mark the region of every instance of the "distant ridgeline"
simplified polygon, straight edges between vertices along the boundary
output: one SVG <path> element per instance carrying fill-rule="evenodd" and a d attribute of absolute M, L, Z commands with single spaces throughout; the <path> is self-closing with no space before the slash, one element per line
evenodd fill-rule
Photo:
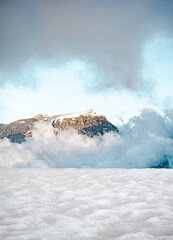
<path fill-rule="evenodd" d="M 93 110 L 88 110 L 86 111 L 73 113 L 71 114 L 59 115 L 51 116 L 39 114 L 32 118 L 27 119 L 23 119 L 15 121 L 9 124 L 0 124 L 0 139 L 7 138 L 14 143 L 20 143 L 24 142 L 26 138 L 32 137 L 32 133 L 33 127 L 36 122 L 43 121 L 48 125 L 52 125 L 55 134 L 59 134 L 62 130 L 68 130 L 71 128 L 76 130 L 80 134 L 86 135 L 90 137 L 102 135 L 109 132 L 113 132 L 118 133 L 119 131 L 117 127 L 108 121 L 105 117 L 101 115 L 97 115 Z M 161 160 L 159 165 L 150 167 L 157 168 L 169 168 L 169 162 L 166 155 Z"/>
<path fill-rule="evenodd" d="M 105 117 L 101 115 L 97 115 L 93 110 L 86 110 L 88 111 L 78 112 L 70 114 L 51 116 L 39 114 L 32 118 L 27 119 L 23 119 L 15 121 L 9 124 L 0 124 L 0 137 L 1 139 L 7 137 L 12 142 L 18 143 L 22 143 L 25 139 L 27 137 L 32 137 L 32 133 L 33 125 L 37 122 L 41 120 L 45 122 L 49 125 L 50 124 L 53 126 L 55 134 L 57 134 L 61 131 L 70 129 L 71 128 L 77 130 L 79 134 L 84 134 L 90 136 L 88 137 L 92 137 L 96 135 L 103 135 L 104 133 L 112 131 L 113 132 L 118 132 L 118 128 L 108 121 Z"/>

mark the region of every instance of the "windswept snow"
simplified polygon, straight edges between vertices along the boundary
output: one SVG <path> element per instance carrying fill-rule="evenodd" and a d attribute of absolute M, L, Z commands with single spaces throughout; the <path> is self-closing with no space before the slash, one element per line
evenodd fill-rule
<path fill-rule="evenodd" d="M 33 118 L 37 119 L 44 120 L 46 121 L 52 117 L 52 116 L 45 114 L 38 114 Z"/>
<path fill-rule="evenodd" d="M 173 240 L 173 170 L 153 169 L 132 169 L 128 170 L 116 169 L 16 169 L 1 169 L 0 174 L 1 178 L 0 185 L 0 239 L 7 240 L 50 240 L 54 239 L 59 240 L 160 240 Z"/>
<path fill-rule="evenodd" d="M 48 123 L 52 123 L 53 121 L 57 122 L 58 121 L 62 122 L 64 120 L 62 119 L 69 118 L 75 118 L 81 116 L 79 115 L 88 116 L 96 116 L 97 114 L 91 109 L 89 110 L 87 110 L 79 112 L 72 113 L 68 114 L 56 115 L 49 119 L 48 122 Z"/>
<path fill-rule="evenodd" d="M 21 121 L 18 122 L 20 123 L 25 123 L 25 121 L 23 120 Z"/>

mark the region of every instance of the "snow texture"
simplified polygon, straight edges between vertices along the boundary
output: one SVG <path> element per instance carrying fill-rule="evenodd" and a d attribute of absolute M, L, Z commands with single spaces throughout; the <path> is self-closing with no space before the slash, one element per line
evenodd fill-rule
<path fill-rule="evenodd" d="M 57 122 L 58 121 L 62 122 L 64 120 L 62 119 L 69 118 L 75 118 L 81 116 L 79 115 L 88 116 L 99 116 L 91 109 L 89 110 L 87 110 L 79 112 L 72 113 L 68 114 L 58 115 L 53 116 L 52 118 L 48 120 L 48 123 L 52 123 L 53 121 Z"/>
<path fill-rule="evenodd" d="M 52 116 L 45 114 L 38 114 L 33 118 L 38 119 L 45 120 L 45 121 L 52 117 Z"/>
<path fill-rule="evenodd" d="M 157 240 L 173 240 L 173 169 L 131 169 L 127 170 L 119 169 L 5 169 L 1 169 L 0 174 L 1 178 L 0 185 L 0 239 L 7 240 L 50 240 L 54 239 L 59 240 Z"/>

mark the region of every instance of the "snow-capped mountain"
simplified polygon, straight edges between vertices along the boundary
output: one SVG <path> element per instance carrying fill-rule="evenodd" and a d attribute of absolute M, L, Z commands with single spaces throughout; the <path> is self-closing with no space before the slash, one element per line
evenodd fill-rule
<path fill-rule="evenodd" d="M 105 116 L 96 114 L 93 110 L 87 110 L 85 111 L 68 114 L 54 115 L 54 116 L 39 114 L 32 118 L 26 119 L 21 119 L 13 122 L 9 124 L 0 124 L 0 139 L 8 138 L 12 142 L 16 143 L 20 143 L 24 142 L 28 138 L 34 136 L 35 131 L 33 131 L 35 123 L 42 121 L 47 124 L 40 125 L 39 135 L 41 140 L 43 134 L 51 127 L 53 130 L 54 134 L 58 134 L 62 131 L 73 129 L 79 134 L 86 135 L 92 138 L 93 136 L 104 135 L 105 133 L 112 132 L 116 133 L 119 132 L 118 128 L 107 120 Z M 156 164 L 153 162 L 150 167 L 159 168 L 170 168 L 169 161 L 170 156 L 166 151 L 158 157 L 158 163 L 156 160 Z M 122 150 L 120 147 L 120 152 L 122 152 L 122 156 L 126 155 L 129 150 L 131 155 L 131 148 L 134 149 L 134 145 L 127 143 L 129 137 L 130 135 L 133 142 L 135 137 L 129 134 L 127 139 L 125 134 L 123 138 L 123 130 L 121 127 L 119 136 L 124 142 L 124 146 L 122 146 Z M 68 136 L 70 136 L 74 133 L 68 132 Z M 118 153 L 118 158 L 122 157 Z M 150 136 L 149 138 L 149 142 L 151 145 Z M 115 140 L 117 135 L 115 133 Z M 139 131 L 142 132 L 142 129 Z M 141 138 L 138 139 L 141 141 Z M 151 154 L 148 156 L 151 157 Z M 157 155 L 157 151 L 155 154 Z M 141 158 L 141 156 L 138 157 Z"/>
<path fill-rule="evenodd" d="M 91 137 L 101 134 L 102 135 L 107 132 L 113 131 L 114 132 L 118 132 L 118 128 L 108 121 L 104 116 L 96 114 L 93 110 L 86 110 L 86 111 L 71 113 L 72 114 L 58 115 L 52 117 L 48 120 L 48 124 L 50 124 L 54 127 L 56 132 L 59 132 L 63 130 L 67 130 L 70 128 L 72 128 L 76 130 L 80 133 L 82 134 L 86 134 Z"/>
<path fill-rule="evenodd" d="M 0 124 L 0 138 L 5 138 L 5 137 L 9 138 L 11 142 L 15 142 L 20 143 L 24 141 L 25 141 L 25 137 L 31 137 L 32 135 L 32 131 L 33 125 L 37 122 L 41 120 L 45 122 L 49 125 L 53 125 L 54 131 L 57 135 L 60 131 L 71 129 L 70 128 L 77 130 L 79 134 L 85 134 L 91 137 L 101 134 L 102 135 L 107 132 L 113 131 L 114 132 L 118 132 L 118 128 L 108 121 L 105 117 L 101 115 L 97 115 L 93 110 L 87 110 L 85 111 L 72 113 L 70 114 L 57 115 L 51 116 L 43 114 L 39 114 L 33 117 L 33 118 L 17 120 L 9 124 Z"/>

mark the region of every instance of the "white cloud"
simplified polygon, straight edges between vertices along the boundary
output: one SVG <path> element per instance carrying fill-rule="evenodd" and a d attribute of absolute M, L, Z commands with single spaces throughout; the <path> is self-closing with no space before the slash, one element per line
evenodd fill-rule
<path fill-rule="evenodd" d="M 145 109 L 139 117 L 135 117 L 130 120 L 128 124 L 122 125 L 120 129 L 120 134 L 108 133 L 102 136 L 90 138 L 89 137 L 77 134 L 74 130 L 67 131 L 63 131 L 55 137 L 52 127 L 43 122 L 37 123 L 33 132 L 33 137 L 27 139 L 27 141 L 21 144 L 11 143 L 6 139 L 0 141 L 0 167 L 82 167 L 105 168 L 110 167 L 133 168 L 146 168 L 156 166 L 165 160 L 169 160 L 170 167 L 173 166 L 173 142 L 172 138 L 173 124 L 173 115 L 171 111 L 166 113 L 164 117 L 153 111 L 146 111 Z"/>

